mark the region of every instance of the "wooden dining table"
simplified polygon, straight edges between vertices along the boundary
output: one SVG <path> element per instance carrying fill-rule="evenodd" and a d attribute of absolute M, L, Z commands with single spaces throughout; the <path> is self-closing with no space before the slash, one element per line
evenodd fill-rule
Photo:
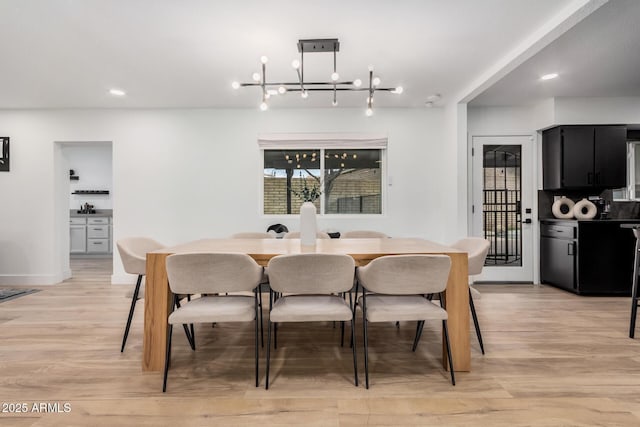
<path fill-rule="evenodd" d="M 170 254 L 197 252 L 232 252 L 249 254 L 259 265 L 266 266 L 272 257 L 283 254 L 315 253 L 348 254 L 354 259 L 357 266 L 364 266 L 375 258 L 387 255 L 412 254 L 445 254 L 451 258 L 451 269 L 445 294 L 446 308 L 448 315 L 448 325 L 454 366 L 456 371 L 470 371 L 469 312 L 468 259 L 467 253 L 423 239 L 414 238 L 358 239 L 317 239 L 315 246 L 302 246 L 299 239 L 203 239 L 147 253 L 144 322 L 143 354 L 142 367 L 143 371 L 159 371 L 163 370 L 167 335 L 167 320 L 172 308 L 172 298 L 168 283 L 166 268 L 166 259 Z M 448 369 L 446 349 L 443 341 L 442 364 Z"/>

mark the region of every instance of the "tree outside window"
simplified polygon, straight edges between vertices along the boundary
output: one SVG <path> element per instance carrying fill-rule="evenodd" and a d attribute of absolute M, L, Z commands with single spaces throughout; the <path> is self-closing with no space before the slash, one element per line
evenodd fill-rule
<path fill-rule="evenodd" d="M 308 150 L 264 150 L 264 177 L 263 182 L 264 214 L 297 214 L 303 201 L 295 195 L 302 192 L 306 183 L 307 189 L 316 188 L 323 195 L 314 202 L 319 213 L 330 214 L 382 214 L 381 194 L 382 188 L 382 149 L 310 149 Z"/>

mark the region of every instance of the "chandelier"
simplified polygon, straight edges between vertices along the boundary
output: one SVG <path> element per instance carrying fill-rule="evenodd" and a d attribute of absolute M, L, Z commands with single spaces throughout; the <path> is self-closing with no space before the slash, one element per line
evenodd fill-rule
<path fill-rule="evenodd" d="M 301 58 L 293 60 L 291 65 L 297 72 L 298 82 L 268 82 L 266 78 L 266 65 L 269 59 L 265 56 L 261 56 L 261 73 L 255 72 L 252 76 L 253 82 L 247 83 L 233 82 L 231 86 L 235 89 L 242 87 L 257 87 L 261 89 L 262 101 L 259 108 L 264 112 L 269 108 L 268 101 L 271 96 L 284 95 L 289 92 L 299 92 L 303 99 L 309 98 L 309 92 L 333 92 L 332 106 L 337 106 L 337 92 L 342 91 L 362 91 L 367 93 L 366 104 L 366 115 L 370 117 L 373 113 L 374 94 L 381 91 L 399 94 L 403 92 L 402 86 L 394 87 L 380 87 L 381 81 L 379 77 L 374 75 L 373 67 L 369 65 L 368 76 L 368 86 L 363 86 L 362 79 L 348 80 L 340 80 L 340 76 L 337 71 L 337 54 L 340 44 L 338 39 L 307 39 L 299 40 L 297 46 Z M 321 52 L 333 52 L 333 70 L 328 81 L 304 81 L 304 53 L 319 53 Z"/>

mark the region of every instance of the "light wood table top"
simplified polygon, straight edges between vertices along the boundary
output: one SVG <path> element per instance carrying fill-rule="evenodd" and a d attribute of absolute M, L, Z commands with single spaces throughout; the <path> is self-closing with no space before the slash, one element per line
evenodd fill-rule
<path fill-rule="evenodd" d="M 171 296 L 168 284 L 165 262 L 167 256 L 176 253 L 201 252 L 236 252 L 248 254 L 261 265 L 266 266 L 272 257 L 283 254 L 317 253 L 347 254 L 353 257 L 357 265 L 361 266 L 380 256 L 406 254 L 444 254 L 450 256 L 452 263 L 446 293 L 446 308 L 449 315 L 448 323 L 454 367 L 459 371 L 470 371 L 468 275 L 468 258 L 465 252 L 422 239 L 414 238 L 390 238 L 388 239 L 318 239 L 314 247 L 301 246 L 299 239 L 203 239 L 163 249 L 147 254 L 145 302 L 145 319 L 143 353 L 143 371 L 160 371 L 163 367 L 167 333 L 167 318 L 170 311 Z M 446 349 L 443 343 L 443 365 L 447 367 Z"/>

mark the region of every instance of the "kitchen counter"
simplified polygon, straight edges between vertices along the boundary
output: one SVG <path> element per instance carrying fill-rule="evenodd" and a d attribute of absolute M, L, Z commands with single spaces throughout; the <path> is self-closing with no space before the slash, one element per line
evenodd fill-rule
<path fill-rule="evenodd" d="M 79 217 L 83 218 L 96 217 L 112 217 L 112 209 L 95 209 L 96 213 L 88 214 L 78 213 L 78 209 L 72 210 L 74 209 L 70 210 L 70 217 Z"/>
<path fill-rule="evenodd" d="M 640 223 L 640 219 L 637 218 L 633 219 L 623 219 L 619 218 L 605 219 L 596 219 L 598 218 L 581 220 L 573 219 L 569 219 L 547 218 L 541 218 L 540 221 L 558 223 L 570 223 L 575 224 L 576 222 L 581 223 L 585 222 L 586 223 L 596 223 L 594 222 L 601 223 L 599 222 L 606 223 Z"/>

